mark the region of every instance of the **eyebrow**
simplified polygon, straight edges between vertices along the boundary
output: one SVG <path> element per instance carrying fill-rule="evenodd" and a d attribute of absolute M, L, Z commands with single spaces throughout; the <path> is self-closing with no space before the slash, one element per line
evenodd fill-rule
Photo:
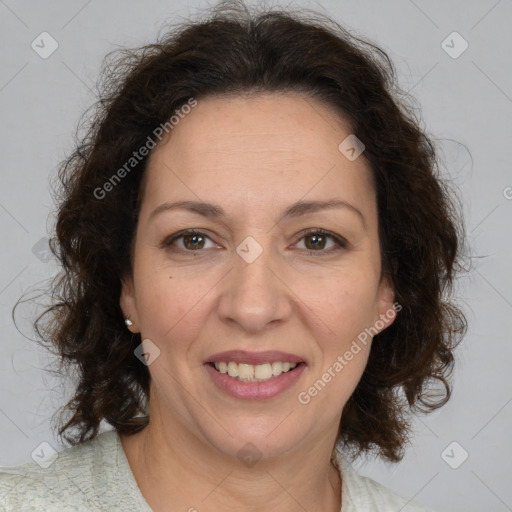
<path fill-rule="evenodd" d="M 355 212 L 366 228 L 366 221 L 361 211 L 351 204 L 338 199 L 332 199 L 325 201 L 298 201 L 284 210 L 277 221 L 277 224 L 286 218 L 296 218 L 307 214 L 311 214 L 328 209 L 342 208 Z M 175 209 L 184 209 L 208 218 L 223 220 L 228 216 L 222 207 L 206 202 L 193 201 L 185 200 L 187 201 L 165 202 L 154 209 L 149 216 L 149 220 L 163 212 Z"/>

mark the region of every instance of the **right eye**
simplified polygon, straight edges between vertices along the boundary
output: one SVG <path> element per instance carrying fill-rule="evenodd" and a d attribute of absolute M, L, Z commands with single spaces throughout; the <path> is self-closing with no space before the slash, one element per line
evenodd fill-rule
<path fill-rule="evenodd" d="M 176 241 L 182 241 L 182 247 L 178 245 L 177 249 L 186 252 L 197 252 L 204 248 L 207 239 L 211 241 L 207 235 L 199 231 L 191 230 L 186 230 L 172 235 L 164 240 L 161 244 L 163 248 L 173 250 L 173 246 Z"/>

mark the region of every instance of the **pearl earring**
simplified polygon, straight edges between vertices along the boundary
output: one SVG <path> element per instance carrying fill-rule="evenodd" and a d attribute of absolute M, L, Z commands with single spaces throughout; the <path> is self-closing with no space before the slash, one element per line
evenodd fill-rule
<path fill-rule="evenodd" d="M 127 327 L 129 327 L 133 325 L 133 323 L 129 318 L 129 314 L 125 319 L 125 323 Z"/>

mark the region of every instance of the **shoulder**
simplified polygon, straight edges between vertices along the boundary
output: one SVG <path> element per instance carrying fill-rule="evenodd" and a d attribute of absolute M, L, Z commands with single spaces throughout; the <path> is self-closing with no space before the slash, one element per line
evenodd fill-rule
<path fill-rule="evenodd" d="M 93 511 L 105 510 L 105 505 L 119 504 L 118 494 L 128 483 L 119 468 L 123 469 L 124 460 L 120 460 L 117 432 L 109 431 L 101 434 L 92 440 L 63 450 L 49 459 L 41 451 L 42 463 L 30 462 L 17 466 L 0 468 L 0 510 L 11 511 L 33 511 L 37 510 L 60 511 L 84 510 Z"/>
<path fill-rule="evenodd" d="M 422 507 L 412 501 L 401 496 L 372 479 L 358 474 L 344 455 L 337 448 L 335 451 L 335 462 L 342 474 L 342 498 L 343 502 L 341 512 L 433 512 L 428 509 Z"/>

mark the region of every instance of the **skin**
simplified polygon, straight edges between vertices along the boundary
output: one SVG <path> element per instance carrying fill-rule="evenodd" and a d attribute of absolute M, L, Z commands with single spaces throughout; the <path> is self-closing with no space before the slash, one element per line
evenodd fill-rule
<path fill-rule="evenodd" d="M 297 93 L 269 93 L 245 97 L 211 97 L 199 100 L 197 105 L 152 152 L 148 163 L 147 178 L 135 239 L 133 275 L 124 278 L 120 300 L 122 310 L 133 322 L 130 330 L 153 342 L 161 353 L 148 367 L 151 375 L 150 424 L 138 434 L 120 438 L 140 490 L 154 511 L 196 509 L 201 512 L 224 510 L 339 511 L 342 505 L 340 475 L 330 461 L 343 408 L 361 377 L 370 351 L 371 341 L 305 406 L 298 401 L 298 393 L 308 390 L 366 328 L 372 326 L 386 313 L 383 329 L 392 323 L 393 288 L 381 272 L 376 195 L 369 166 L 362 156 L 350 162 L 337 147 L 351 132 L 350 127 L 319 101 Z M 297 354 L 307 362 L 306 370 L 290 389 L 272 399 L 249 401 L 228 396 L 214 386 L 202 362 L 217 352 L 234 349 L 253 351 L 280 350 Z M 149 216 L 162 203 L 180 200 L 206 201 L 222 207 L 227 215 L 221 222 L 180 208 Z M 297 200 L 342 200 L 357 208 L 333 208 L 277 221 L 281 213 Z M 253 236 L 264 252 L 249 264 L 235 250 L 247 236 Z M 346 239 L 346 247 L 338 247 L 333 239 L 318 240 L 301 232 L 313 228 L 322 228 Z M 236 455 L 250 441 L 262 455 L 256 464 L 248 468 Z M 185 229 L 200 230 L 207 238 L 180 238 L 166 248 L 160 242 Z"/>

